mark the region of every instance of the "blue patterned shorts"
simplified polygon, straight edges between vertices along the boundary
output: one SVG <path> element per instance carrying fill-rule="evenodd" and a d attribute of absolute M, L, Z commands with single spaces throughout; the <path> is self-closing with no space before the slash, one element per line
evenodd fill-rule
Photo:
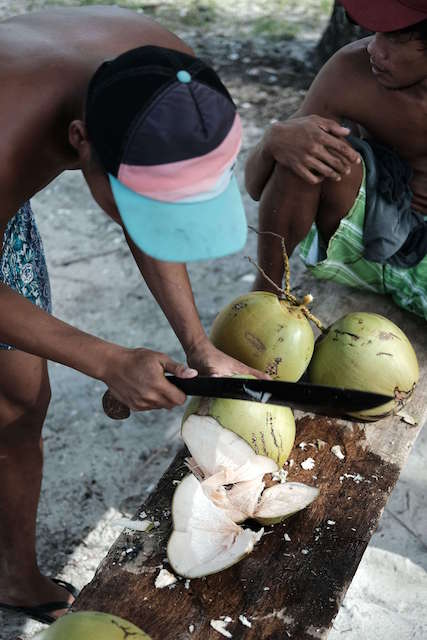
<path fill-rule="evenodd" d="M 7 285 L 39 307 L 51 314 L 51 294 L 48 273 L 44 255 L 42 242 L 36 225 L 30 203 L 26 202 L 9 222 L 4 233 L 3 246 L 3 252 L 0 256 L 0 281 Z M 14 349 L 9 345 L 0 343 L 0 349 Z"/>

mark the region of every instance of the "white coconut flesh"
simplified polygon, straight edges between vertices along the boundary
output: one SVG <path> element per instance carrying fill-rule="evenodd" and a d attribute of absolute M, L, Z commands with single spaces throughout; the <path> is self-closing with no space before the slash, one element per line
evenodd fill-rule
<path fill-rule="evenodd" d="M 221 571 L 235 564 L 251 551 L 262 535 L 263 530 L 256 532 L 243 528 L 237 524 L 249 518 L 274 518 L 290 515 L 309 505 L 318 496 L 318 489 L 298 483 L 281 483 L 265 489 L 264 476 L 278 471 L 278 465 L 268 457 L 257 455 L 247 443 L 233 432 L 223 427 L 212 417 L 192 414 L 183 424 L 182 435 L 192 457 L 186 461 L 192 473 L 185 477 L 175 491 L 172 502 L 173 531 L 168 544 L 168 559 L 175 572 L 184 577 L 197 578 Z"/>
<path fill-rule="evenodd" d="M 239 482 L 228 489 L 223 486 L 215 486 L 209 485 L 209 478 L 202 485 L 206 493 L 215 505 L 224 510 L 227 514 L 234 522 L 239 523 L 254 516 L 263 491 L 265 486 L 263 482 L 258 479 L 243 482 Z"/>
<path fill-rule="evenodd" d="M 169 540 L 167 552 L 169 561 L 175 572 L 187 578 L 193 578 L 200 577 L 223 570 L 234 564 L 251 551 L 262 535 L 262 530 L 257 533 L 249 529 L 245 530 L 230 519 L 224 511 L 216 506 L 206 495 L 197 479 L 191 475 L 187 475 L 177 488 L 174 494 L 172 505 L 172 515 L 174 530 Z"/>
<path fill-rule="evenodd" d="M 227 515 L 236 522 L 242 522 L 249 518 L 260 518 L 264 519 L 289 516 L 307 507 L 320 494 L 318 489 L 301 483 L 291 482 L 275 485 L 266 489 L 264 483 L 257 480 L 247 482 L 237 483 L 229 489 L 224 487 L 206 488 L 206 482 L 202 483 L 203 488 L 215 505 L 226 511 Z"/>
<path fill-rule="evenodd" d="M 207 496 L 235 522 L 241 522 L 249 518 L 265 518 L 287 516 L 308 506 L 318 496 L 318 489 L 299 483 L 280 483 L 266 490 L 263 480 L 264 475 L 279 471 L 276 463 L 269 458 L 255 454 L 251 447 L 241 438 L 223 427 L 214 419 L 208 416 L 198 416 L 193 414 L 185 422 L 182 428 L 182 436 L 192 456 L 192 467 L 198 470 L 203 470 L 204 478 L 201 485 Z"/>
<path fill-rule="evenodd" d="M 206 478 L 222 471 L 234 471 L 241 467 L 246 466 L 242 471 L 242 481 L 251 479 L 250 473 L 253 465 L 260 465 L 259 473 L 269 473 L 277 470 L 277 463 L 264 456 L 258 456 L 247 442 L 233 432 L 221 426 L 218 421 L 209 416 L 200 416 L 193 414 L 187 418 L 182 427 L 182 437 L 198 467 Z M 248 460 L 252 463 L 247 466 Z M 261 467 L 266 469 L 262 472 Z"/>
<path fill-rule="evenodd" d="M 317 488 L 295 482 L 287 482 L 272 486 L 264 490 L 260 501 L 254 513 L 254 517 L 261 518 L 271 518 L 291 515 L 305 508 L 315 500 L 319 493 Z"/>

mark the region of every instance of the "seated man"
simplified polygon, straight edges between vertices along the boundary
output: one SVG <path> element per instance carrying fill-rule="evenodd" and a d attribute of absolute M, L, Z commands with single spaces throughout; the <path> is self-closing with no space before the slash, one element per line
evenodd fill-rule
<path fill-rule="evenodd" d="M 1 140 L 0 289 L 0 608 L 22 612 L 46 623 L 67 611 L 76 593 L 72 586 L 40 573 L 35 550 L 36 516 L 42 476 L 41 431 L 51 396 L 46 360 L 56 361 L 106 383 L 114 397 L 135 411 L 172 407 L 185 403 L 185 395 L 165 379 L 165 371 L 184 377 L 213 374 L 251 373 L 259 377 L 269 377 L 236 361 L 215 349 L 205 334 L 197 312 L 185 266 L 185 261 L 223 256 L 243 248 L 246 236 L 246 223 L 242 203 L 232 170 L 241 140 L 240 120 L 230 96 L 214 71 L 202 62 L 183 41 L 150 19 L 130 11 L 104 7 L 45 11 L 13 18 L 0 24 L 1 75 L 3 88 L 0 110 L 3 124 Z M 41 243 L 28 199 L 67 169 L 81 170 L 96 201 L 122 228 L 139 269 L 163 310 L 184 349 L 188 365 L 175 362 L 168 355 L 143 348 L 128 349 L 85 333 L 51 316 L 50 287 Z"/>
<path fill-rule="evenodd" d="M 300 243 L 300 255 L 316 276 L 374 292 L 391 295 L 397 304 L 427 319 L 427 118 L 427 7 L 425 2 L 415 1 L 408 3 L 398 0 L 341 0 L 350 17 L 375 34 L 344 47 L 333 56 L 318 74 L 297 113 L 287 121 L 273 124 L 249 157 L 246 167 L 246 185 L 251 196 L 260 202 L 260 230 L 275 232 L 283 236 L 289 253 Z M 267 234 L 259 237 L 259 264 L 277 284 L 281 283 L 283 272 L 281 250 Z M 266 289 L 266 283 L 260 275 L 253 289 Z M 359 135 L 347 138 L 351 132 Z M 340 125 L 349 123 L 351 129 Z"/>

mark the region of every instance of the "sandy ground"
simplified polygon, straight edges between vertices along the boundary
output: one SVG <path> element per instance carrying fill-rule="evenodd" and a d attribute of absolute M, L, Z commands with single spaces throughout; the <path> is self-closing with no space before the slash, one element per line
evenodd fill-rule
<path fill-rule="evenodd" d="M 103 416 L 100 403 L 104 388 L 102 384 L 53 363 L 50 367 L 53 396 L 45 427 L 45 470 L 38 522 L 38 551 L 41 567 L 47 574 L 60 576 L 80 587 L 88 582 L 120 531 L 113 523 L 123 515 L 132 515 L 169 464 L 179 444 L 179 427 L 182 410 L 152 412 L 133 416 L 127 422 L 116 423 Z M 51 276 L 56 315 L 82 329 L 129 346 L 142 345 L 167 352 L 177 359 L 183 359 L 182 350 L 137 272 L 119 228 L 105 217 L 92 200 L 79 172 L 68 172 L 34 198 L 33 205 L 44 240 Z M 329 636 L 330 640 L 425 640 L 427 636 L 425 613 L 427 598 L 427 433 L 424 429 L 416 443 L 353 581 Z M 255 254 L 255 236 L 250 234 L 246 249 L 236 256 L 191 267 L 190 271 L 198 308 L 204 325 L 208 327 L 220 308 L 234 297 L 249 289 L 253 270 L 243 256 Z M 256 140 L 274 112 L 273 104 L 279 92 L 274 86 L 263 92 L 257 87 L 245 86 L 237 76 L 229 84 L 241 107 L 245 128 L 245 150 Z M 34 639 L 43 626 L 18 616 L 0 614 L 0 640 Z M 281 89 L 285 114 L 300 100 L 301 92 Z M 256 222 L 256 207 L 246 199 L 249 222 Z M 297 285 L 301 266 L 296 258 L 293 262 L 294 281 Z M 261 117 L 257 119 L 256 105 L 265 104 Z M 0 2 L 0 9 L 9 9 L 14 3 Z M 28 8 L 28 3 L 15 3 L 15 8 Z"/>

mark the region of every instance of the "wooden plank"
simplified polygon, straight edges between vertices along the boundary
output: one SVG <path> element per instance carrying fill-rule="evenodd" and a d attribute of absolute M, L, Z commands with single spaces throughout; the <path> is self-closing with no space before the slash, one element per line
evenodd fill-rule
<path fill-rule="evenodd" d="M 328 321 L 340 316 L 339 308 L 377 311 L 394 320 L 411 339 L 420 361 L 422 377 L 408 411 L 419 419 L 419 426 L 411 427 L 395 416 L 378 422 L 364 425 L 352 422 L 298 414 L 296 443 L 290 457 L 295 463 L 289 469 L 289 479 L 319 486 L 320 496 L 309 508 L 281 524 L 268 528 L 251 555 L 230 569 L 200 580 L 180 580 L 171 588 L 155 589 L 154 582 L 161 566 L 168 568 L 165 549 L 171 529 L 170 506 L 175 483 L 185 475 L 184 451 L 180 452 L 152 494 L 138 512 L 145 511 L 148 517 L 160 523 L 159 527 L 150 533 L 122 533 L 99 568 L 92 582 L 85 587 L 76 602 L 75 609 L 107 611 L 131 620 L 152 636 L 153 640 L 218 639 L 221 635 L 211 627 L 210 622 L 228 616 L 233 620 L 225 626 L 233 638 L 281 640 L 289 637 L 295 640 L 309 640 L 326 637 L 402 467 L 426 416 L 427 390 L 424 381 L 427 359 L 425 322 L 399 310 L 379 296 L 360 294 L 326 283 L 310 283 L 320 299 L 316 313 Z M 299 464 L 309 456 L 316 462 L 312 471 L 304 471 Z M 339 460 L 330 450 L 336 444 L 341 446 L 346 458 Z M 245 626 L 238 616 L 245 616 L 252 626 Z M 327 443 L 321 450 L 316 445 L 318 439 Z M 291 540 L 284 540 L 285 531 Z"/>

